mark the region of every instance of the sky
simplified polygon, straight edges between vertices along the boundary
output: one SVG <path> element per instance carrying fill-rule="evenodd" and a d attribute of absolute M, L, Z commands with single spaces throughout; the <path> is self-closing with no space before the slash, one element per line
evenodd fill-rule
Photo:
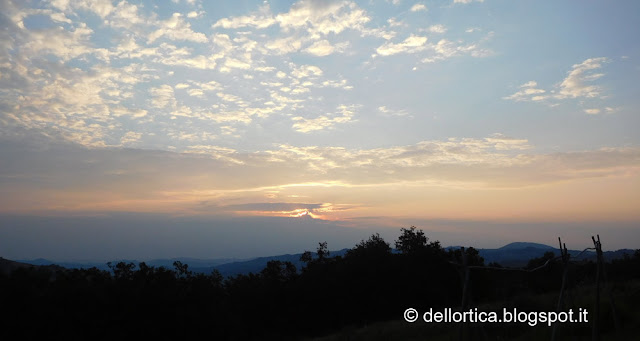
<path fill-rule="evenodd" d="M 248 257 L 313 250 L 320 241 L 328 240 L 330 249 L 346 248 L 376 232 L 392 243 L 402 227 L 416 226 L 444 244 L 496 248 L 514 240 L 556 244 L 559 235 L 576 248 L 588 247 L 593 234 L 601 234 L 604 248 L 640 248 L 640 36 L 640 1 L 391 0 L 345 1 L 122 1 L 94 0 L 0 1 L 0 256 L 7 258 L 93 259 L 179 257 Z"/>

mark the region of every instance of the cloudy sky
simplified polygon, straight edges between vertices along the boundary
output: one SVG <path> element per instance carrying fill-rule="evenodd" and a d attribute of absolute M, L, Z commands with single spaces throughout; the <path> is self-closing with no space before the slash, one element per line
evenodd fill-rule
<path fill-rule="evenodd" d="M 599 233 L 612 248 L 640 247 L 640 37 L 640 2 L 632 1 L 393 0 L 343 1 L 214 1 L 184 0 L 135 2 L 102 0 L 0 1 L 0 244 L 6 257 L 71 259 L 128 255 L 141 258 L 159 256 L 238 257 L 313 249 L 317 241 L 330 240 L 330 248 L 346 247 L 376 231 L 393 240 L 399 228 L 416 225 L 444 243 L 496 247 L 510 241 L 536 241 L 554 245 L 557 236 L 569 236 L 577 247 L 587 246 L 592 233 Z M 101 222 L 104 243 L 91 237 L 95 228 L 87 217 Z M 200 240 L 217 240 L 217 247 L 193 247 Z M 252 237 L 266 242 L 258 246 L 244 242 Z M 102 246 L 104 253 L 91 253 Z"/>

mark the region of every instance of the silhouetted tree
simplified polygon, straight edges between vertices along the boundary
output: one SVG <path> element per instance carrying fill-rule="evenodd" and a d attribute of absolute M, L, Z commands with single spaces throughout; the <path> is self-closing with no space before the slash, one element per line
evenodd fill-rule
<path fill-rule="evenodd" d="M 317 258 L 314 261 L 313 254 L 309 251 L 304 251 L 300 257 L 300 261 L 304 262 L 308 266 L 312 264 L 320 264 L 325 263 L 328 258 L 330 254 L 330 251 L 328 251 L 328 245 L 326 241 L 324 242 L 319 242 L 318 245 L 319 245 L 316 251 Z"/>
<path fill-rule="evenodd" d="M 174 261 L 173 264 L 179 277 L 182 278 L 187 278 L 191 277 L 192 273 L 192 272 L 188 270 L 188 264 L 183 264 L 182 262 L 178 261 Z"/>
<path fill-rule="evenodd" d="M 473 247 L 465 248 L 465 253 L 467 257 L 467 265 L 472 266 L 484 266 L 484 258 L 479 255 L 479 251 Z M 461 264 L 463 263 L 462 256 L 462 252 L 461 247 L 457 249 L 449 249 L 449 252 L 448 252 L 450 259 Z"/>
<path fill-rule="evenodd" d="M 389 243 L 385 241 L 378 233 L 369 236 L 371 237 L 367 240 L 363 240 L 359 243 L 353 248 L 347 251 L 346 257 L 369 257 L 376 258 L 387 255 L 391 255 L 391 249 Z"/>
<path fill-rule="evenodd" d="M 300 261 L 308 264 L 308 263 L 312 261 L 312 255 L 310 251 L 304 251 L 301 256 L 300 259 Z"/>
<path fill-rule="evenodd" d="M 272 260 L 267 263 L 265 268 L 260 273 L 262 277 L 271 281 L 282 282 L 293 279 L 297 275 L 297 270 L 294 264 L 288 261 L 283 262 L 276 260 Z"/>
<path fill-rule="evenodd" d="M 433 254 L 439 254 L 443 252 L 442 248 L 439 241 L 429 242 L 429 238 L 425 236 L 424 232 L 420 229 L 419 231 L 415 226 L 411 226 L 409 229 L 401 228 L 401 234 L 395 242 L 395 246 L 397 250 L 406 255 L 414 255 L 423 254 L 430 251 Z"/>
<path fill-rule="evenodd" d="M 6 274 L 0 271 L 0 306 L 11 314 L 5 314 L 0 334 L 0 339 L 11 339 L 18 329 L 26 340 L 65 335 L 64 339 L 195 338 L 215 330 L 215 338 L 221 340 L 286 340 L 311 339 L 345 328 L 354 328 L 385 320 L 397 320 L 404 309 L 411 306 L 420 310 L 456 306 L 460 304 L 462 288 L 457 266 L 450 262 L 462 263 L 461 249 L 444 252 L 438 242 L 430 242 L 421 230 L 413 228 L 403 229 L 395 245 L 403 254 L 393 254 L 388 243 L 377 233 L 357 244 L 345 256 L 328 258 L 327 242 L 318 243 L 317 257 L 307 250 L 301 258 L 308 265 L 300 274 L 291 262 L 271 261 L 259 272 L 224 279 L 217 270 L 211 274 L 191 273 L 186 264 L 174 262 L 175 271 L 162 267 L 153 267 L 141 262 L 136 269 L 133 263 L 121 262 L 109 265 L 111 272 L 94 268 L 52 271 L 44 267 L 23 267 Z M 557 293 L 562 267 L 555 266 L 546 271 L 527 272 L 473 269 L 471 276 L 470 299 L 473 304 L 514 302 L 518 307 L 523 298 L 530 300 L 532 294 Z M 608 279 L 615 285 L 621 280 L 637 280 L 640 275 L 640 250 L 631 255 L 607 264 Z M 596 269 L 594 262 L 572 262 L 569 287 L 593 282 Z M 518 336 L 513 330 L 503 333 L 504 328 L 486 328 L 485 339 L 511 339 Z M 464 250 L 470 265 L 482 265 L 484 261 L 475 248 L 469 248 Z M 553 253 L 549 253 L 530 262 L 529 267 L 534 267 L 554 257 Z M 639 325 L 632 314 L 623 314 L 625 326 Z M 638 306 L 632 289 L 627 307 Z M 584 339 L 584 334 L 577 330 L 576 339 Z M 603 325 L 603 330 L 612 330 L 613 326 Z"/>
<path fill-rule="evenodd" d="M 125 280 L 132 279 L 135 266 L 135 264 L 130 262 L 128 263 L 123 262 L 119 262 L 114 266 L 113 267 L 111 262 L 108 262 L 107 264 L 109 268 L 113 271 L 114 277 L 117 279 L 121 279 Z"/>
<path fill-rule="evenodd" d="M 548 261 L 554 259 L 556 254 L 552 251 L 548 251 L 544 253 L 542 257 L 541 257 L 530 259 L 526 267 L 528 269 L 533 269 L 543 265 Z"/>
<path fill-rule="evenodd" d="M 317 252 L 318 260 L 322 262 L 323 261 L 327 258 L 329 257 L 330 253 L 328 250 L 327 242 L 325 241 L 326 242 L 319 243 L 319 248 L 318 246 Z"/>
<path fill-rule="evenodd" d="M 409 229 L 401 228 L 401 234 L 395 242 L 395 246 L 397 250 L 404 254 L 412 254 L 416 253 L 420 250 L 424 249 L 427 245 L 428 239 L 424 234 L 423 230 L 416 230 L 416 226 L 411 226 Z"/>

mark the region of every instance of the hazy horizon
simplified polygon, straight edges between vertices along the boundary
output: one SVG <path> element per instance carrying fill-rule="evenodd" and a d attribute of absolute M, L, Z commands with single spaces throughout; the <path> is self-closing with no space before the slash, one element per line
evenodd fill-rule
<path fill-rule="evenodd" d="M 319 242 L 327 241 L 330 250 L 349 248 L 377 232 L 393 247 L 402 227 L 412 226 L 399 220 L 397 228 L 373 224 L 360 227 L 342 225 L 321 220 L 274 217 L 257 217 L 214 219 L 198 217 L 173 217 L 155 214 L 117 213 L 105 213 L 72 217 L 58 216 L 0 216 L 0 223 L 4 226 L 0 249 L 4 258 L 27 260 L 42 258 L 53 261 L 109 261 L 121 259 L 134 259 L 140 261 L 156 259 L 187 258 L 209 259 L 222 258 L 250 258 L 300 253 L 306 250 L 315 251 Z M 555 248 L 558 236 L 566 243 L 568 248 L 581 250 L 592 246 L 590 236 L 600 234 L 604 250 L 637 249 L 637 239 L 640 234 L 633 223 L 609 224 L 605 230 L 603 222 L 580 223 L 556 222 L 504 222 L 440 220 L 436 221 L 420 221 L 416 226 L 424 230 L 430 241 L 440 241 L 443 246 L 470 246 L 478 248 L 498 248 L 513 242 L 531 242 L 545 244 Z M 486 234 L 497 235 L 506 225 L 514 234 L 495 237 L 491 239 L 483 238 Z M 615 234 L 627 234 L 634 238 L 622 242 L 616 241 Z M 25 226 L 29 233 L 25 235 Z"/>
<path fill-rule="evenodd" d="M 346 248 L 376 232 L 392 243 L 402 227 L 416 226 L 444 245 L 498 247 L 516 241 L 537 242 L 554 246 L 560 236 L 575 250 L 590 246 L 590 235 L 601 234 L 604 249 L 640 248 L 640 76 L 639 1 L 506 1 L 502 0 L 258 1 L 210 2 L 195 0 L 173 0 L 161 4 L 150 1 L 62 0 L 27 2 L 0 0 L 0 135 L 0 256 L 7 258 L 47 258 L 51 260 L 254 257 L 314 250 L 319 241 L 327 241 L 331 249 Z"/>

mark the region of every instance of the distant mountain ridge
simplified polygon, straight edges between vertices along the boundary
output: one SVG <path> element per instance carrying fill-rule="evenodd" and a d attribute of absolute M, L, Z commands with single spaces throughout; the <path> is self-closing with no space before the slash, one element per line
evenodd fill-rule
<path fill-rule="evenodd" d="M 292 263 L 300 270 L 305 264 L 299 260 L 302 253 L 297 254 L 288 254 L 247 259 L 228 258 L 210 259 L 201 259 L 184 257 L 168 259 L 155 259 L 144 262 L 148 265 L 158 267 L 162 266 L 172 269 L 174 261 L 179 261 L 190 266 L 188 270 L 198 273 L 210 274 L 216 269 L 225 277 L 251 273 L 258 273 L 265 267 L 268 262 L 273 260 Z M 514 242 L 496 249 L 477 249 L 480 256 L 484 258 L 485 264 L 496 263 L 508 267 L 525 267 L 530 259 L 541 257 L 547 252 L 553 252 L 557 257 L 559 250 L 551 246 L 543 244 L 526 242 Z M 15 262 L 26 265 L 49 266 L 55 265 L 65 268 L 88 268 L 95 267 L 102 270 L 110 270 L 105 262 L 89 262 L 85 263 L 65 262 L 54 262 L 40 258 L 33 260 L 20 260 Z M 603 253 L 605 260 L 609 261 L 613 259 L 622 258 L 625 254 L 632 255 L 635 250 L 627 249 L 612 251 L 607 251 Z M 595 259 L 595 252 L 587 251 L 581 255 L 579 259 L 584 260 Z M 330 257 L 344 256 L 349 249 L 330 251 Z M 569 250 L 570 256 L 577 257 L 583 250 Z M 120 261 L 138 263 L 140 261 L 123 259 L 110 262 L 114 265 Z M 447 250 L 460 248 L 462 246 L 451 246 L 444 248 Z M 317 255 L 312 252 L 313 257 Z"/>
<path fill-rule="evenodd" d="M 499 248 L 498 250 L 522 249 L 527 248 L 542 249 L 549 250 L 553 250 L 557 249 L 553 247 L 545 244 L 526 242 L 513 242 L 511 243 Z"/>
<path fill-rule="evenodd" d="M 502 266 L 511 267 L 525 267 L 530 259 L 542 257 L 547 252 L 553 252 L 556 256 L 560 256 L 559 248 L 550 246 L 545 244 L 526 242 L 513 242 L 497 249 L 478 249 L 480 256 L 483 257 L 486 265 L 490 263 L 497 263 Z M 594 250 L 588 250 L 583 253 L 583 250 L 567 250 L 572 258 L 582 260 L 595 260 L 596 254 Z M 632 255 L 635 251 L 627 248 L 613 251 L 604 251 L 603 254 L 605 261 L 622 258 L 625 254 Z"/>
<path fill-rule="evenodd" d="M 203 268 L 217 266 L 222 264 L 246 261 L 253 259 L 229 258 L 204 259 L 184 257 L 176 257 L 178 258 L 164 259 L 156 259 L 144 261 L 147 265 L 157 267 L 163 266 L 167 268 L 173 268 L 173 264 L 175 261 L 179 261 L 184 264 L 188 264 L 190 268 Z M 56 262 L 41 258 L 31 260 L 15 260 L 18 262 L 40 266 L 57 265 L 66 268 L 82 268 L 86 269 L 95 267 L 101 270 L 110 270 L 106 262 Z M 111 264 L 116 264 L 119 262 L 123 262 L 127 263 L 132 262 L 136 264 L 140 263 L 142 261 L 127 259 L 111 260 Z"/>
<path fill-rule="evenodd" d="M 559 249 L 544 244 L 525 242 L 513 242 L 497 249 L 479 249 L 479 253 L 484 259 L 486 264 L 493 263 L 497 263 L 503 266 L 512 267 L 522 267 L 526 266 L 530 259 L 541 257 L 547 252 L 552 252 L 557 255 L 559 255 Z"/>
<path fill-rule="evenodd" d="M 218 266 L 203 268 L 195 268 L 191 271 L 198 272 L 207 274 L 212 273 L 214 269 L 219 271 L 224 277 L 233 276 L 240 274 L 256 273 L 264 269 L 268 262 L 271 261 L 291 262 L 295 265 L 297 269 L 301 269 L 306 264 L 299 260 L 303 253 L 297 254 L 290 254 L 275 256 L 261 257 L 246 261 L 237 262 L 222 264 Z M 331 251 L 329 257 L 344 256 L 349 249 L 341 249 L 343 250 Z M 315 252 L 311 254 L 314 258 L 318 256 Z"/>
<path fill-rule="evenodd" d="M 45 269 L 54 273 L 58 270 L 64 269 L 65 268 L 55 264 L 37 265 L 31 264 L 29 263 L 10 260 L 0 257 L 0 274 L 6 275 L 18 269 L 25 268 L 31 268 L 38 267 L 42 269 Z"/>

